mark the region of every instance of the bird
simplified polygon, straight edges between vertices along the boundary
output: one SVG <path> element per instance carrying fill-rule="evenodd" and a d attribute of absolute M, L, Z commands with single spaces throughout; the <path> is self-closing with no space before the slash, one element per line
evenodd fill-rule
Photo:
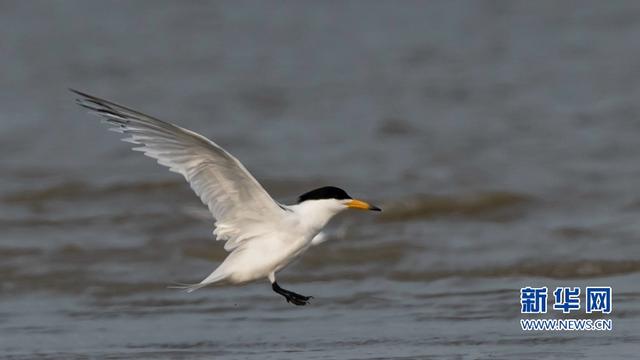
<path fill-rule="evenodd" d="M 109 124 L 110 130 L 124 135 L 123 141 L 137 145 L 132 150 L 142 152 L 170 170 L 182 175 L 209 210 L 215 221 L 213 234 L 217 240 L 225 242 L 224 247 L 228 254 L 215 270 L 200 282 L 193 284 L 180 284 L 176 287 L 192 292 L 208 285 L 219 284 L 239 285 L 262 279 L 268 279 L 274 292 L 284 297 L 288 303 L 300 306 L 309 304 L 313 296 L 305 296 L 280 287 L 275 275 L 312 246 L 322 241 L 325 236 L 322 230 L 333 217 L 347 209 L 381 211 L 379 207 L 362 200 L 352 198 L 345 190 L 334 186 L 325 186 L 307 192 L 299 196 L 296 204 L 285 205 L 275 201 L 240 161 L 220 146 L 198 133 L 104 99 L 73 89 L 69 89 L 76 96 L 76 103 L 94 114 L 99 115 L 103 123 Z"/>

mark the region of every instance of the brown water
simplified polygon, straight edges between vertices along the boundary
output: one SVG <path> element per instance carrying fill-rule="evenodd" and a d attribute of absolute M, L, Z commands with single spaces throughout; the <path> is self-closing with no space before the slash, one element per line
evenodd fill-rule
<path fill-rule="evenodd" d="M 0 2 L 0 151 L 0 357 L 16 359 L 53 358 L 172 358 L 325 359 L 452 358 L 456 359 L 635 358 L 640 350 L 640 180 L 640 71 L 640 4 L 636 2 L 123 2 L 4 2 Z M 201 132 L 235 153 L 278 200 L 291 203 L 303 191 L 322 185 L 337 185 L 386 209 L 382 214 L 346 214 L 330 224 L 331 239 L 280 274 L 282 286 L 315 298 L 309 307 L 289 306 L 263 282 L 240 287 L 211 288 L 189 294 L 165 288 L 174 281 L 195 282 L 207 275 L 227 254 L 211 237 L 212 221 L 182 179 L 134 152 L 73 104 L 67 86 L 103 96 Z M 519 288 L 526 285 L 553 286 L 610 285 L 614 290 L 613 332 L 524 333 L 519 326 Z"/>

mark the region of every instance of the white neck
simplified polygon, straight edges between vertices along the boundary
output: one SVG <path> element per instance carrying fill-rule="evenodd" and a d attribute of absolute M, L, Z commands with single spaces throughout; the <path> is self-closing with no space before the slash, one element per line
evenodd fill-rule
<path fill-rule="evenodd" d="M 324 199 L 320 200 L 307 200 L 299 204 L 288 206 L 299 218 L 302 225 L 315 235 L 324 228 L 331 218 L 340 212 L 346 209 L 345 205 L 340 200 L 330 199 Z"/>

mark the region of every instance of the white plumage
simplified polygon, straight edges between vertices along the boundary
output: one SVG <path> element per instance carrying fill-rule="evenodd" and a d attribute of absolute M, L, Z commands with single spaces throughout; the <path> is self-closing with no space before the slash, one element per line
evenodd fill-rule
<path fill-rule="evenodd" d="M 313 244 L 321 242 L 323 236 L 320 231 L 334 215 L 348 208 L 380 210 L 359 200 L 352 200 L 343 190 L 329 187 L 316 190 L 309 200 L 288 206 L 277 203 L 238 160 L 212 141 L 194 132 L 116 104 L 78 91 L 71 90 L 81 97 L 77 101 L 82 106 L 103 117 L 105 122 L 112 126 L 110 130 L 128 135 L 123 140 L 140 146 L 132 148 L 152 158 L 172 171 L 183 175 L 216 220 L 214 234 L 217 239 L 226 242 L 224 248 L 231 253 L 211 274 L 199 283 L 185 286 L 189 292 L 210 284 L 222 282 L 237 284 L 267 277 L 271 282 L 274 290 L 296 305 L 305 305 L 310 298 L 280 288 L 275 281 L 275 273 L 283 268 Z"/>

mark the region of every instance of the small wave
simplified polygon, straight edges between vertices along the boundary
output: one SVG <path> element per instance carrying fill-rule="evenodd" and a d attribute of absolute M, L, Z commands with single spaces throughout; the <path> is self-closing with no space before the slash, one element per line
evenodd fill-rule
<path fill-rule="evenodd" d="M 473 278 L 523 277 L 540 277 L 558 279 L 575 279 L 601 277 L 633 273 L 640 272 L 640 261 L 632 260 L 579 260 L 554 263 L 548 263 L 528 262 L 504 266 L 490 267 L 479 269 L 449 270 L 439 271 L 424 271 L 420 272 L 400 271 L 394 272 L 389 275 L 390 279 L 398 281 L 426 281 L 450 277 Z"/>
<path fill-rule="evenodd" d="M 384 119 L 383 120 L 377 130 L 378 134 L 381 138 L 389 136 L 405 136 L 415 134 L 420 131 L 414 127 L 408 120 L 402 118 L 396 117 L 389 117 Z"/>
<path fill-rule="evenodd" d="M 136 224 L 149 224 L 166 215 L 162 213 L 132 213 L 126 212 L 121 214 L 94 216 L 86 216 L 58 218 L 30 217 L 19 219 L 0 219 L 0 227 L 4 229 L 23 229 L 46 228 L 53 228 L 62 227 L 66 228 L 81 227 L 86 228 L 91 226 L 110 225 L 115 225 L 131 223 Z M 164 232 L 167 226 L 177 227 L 181 224 L 188 224 L 192 217 L 180 217 L 179 214 L 171 218 L 172 222 L 167 225 L 166 222 L 155 226 L 162 227 Z"/>
<path fill-rule="evenodd" d="M 323 246 L 317 247 L 305 254 L 304 260 L 300 262 L 300 266 L 309 269 L 323 269 L 328 266 L 332 267 L 343 266 L 347 267 L 372 264 L 379 265 L 396 264 L 404 257 L 412 253 L 421 248 L 414 244 L 400 241 L 392 242 L 363 246 L 361 244 L 357 246 Z M 326 259 L 330 259 L 329 263 Z"/>
<path fill-rule="evenodd" d="M 162 190 L 179 188 L 184 182 L 174 181 L 146 182 L 126 183 L 121 183 L 104 186 L 94 186 L 83 182 L 71 181 L 37 190 L 21 191 L 4 196 L 3 201 L 7 203 L 17 204 L 32 203 L 38 203 L 56 200 L 66 200 L 88 198 L 96 198 L 121 194 L 142 193 L 150 193 Z"/>
<path fill-rule="evenodd" d="M 489 192 L 460 196 L 420 195 L 391 203 L 384 204 L 384 210 L 378 220 L 387 222 L 426 219 L 442 216 L 460 216 L 494 220 L 507 220 L 519 214 L 515 210 L 525 204 L 531 203 L 532 199 L 528 196 L 521 194 L 506 192 Z"/>

